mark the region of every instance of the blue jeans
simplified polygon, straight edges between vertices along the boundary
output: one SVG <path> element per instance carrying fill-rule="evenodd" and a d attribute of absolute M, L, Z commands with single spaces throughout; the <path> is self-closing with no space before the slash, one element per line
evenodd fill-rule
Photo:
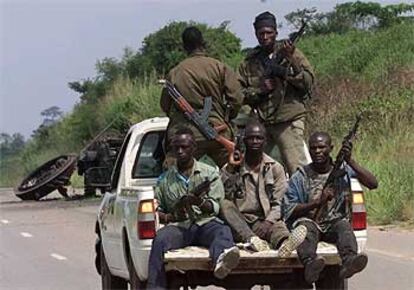
<path fill-rule="evenodd" d="M 171 225 L 167 225 L 158 231 L 152 243 L 152 247 L 149 259 L 148 281 L 147 286 L 148 289 L 167 289 L 167 280 L 164 265 L 163 256 L 167 251 L 188 246 L 199 246 L 209 248 L 209 254 L 215 264 L 220 254 L 226 249 L 234 246 L 233 237 L 229 227 L 217 221 L 213 220 L 201 226 L 193 224 L 187 229 Z"/>

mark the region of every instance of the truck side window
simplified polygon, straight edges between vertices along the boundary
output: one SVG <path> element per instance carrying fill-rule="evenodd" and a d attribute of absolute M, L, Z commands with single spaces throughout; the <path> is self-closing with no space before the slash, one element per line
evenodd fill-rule
<path fill-rule="evenodd" d="M 163 131 L 157 131 L 148 133 L 144 136 L 141 142 L 134 165 L 132 174 L 132 178 L 157 178 L 162 172 L 163 167 L 163 163 L 165 158 L 163 147 L 163 140 L 165 132 Z"/>
<path fill-rule="evenodd" d="M 127 147 L 132 133 L 130 133 L 124 140 L 119 154 L 115 163 L 115 165 L 112 173 L 111 182 L 111 189 L 115 189 L 118 185 L 118 182 L 122 164 L 126 150 Z"/>

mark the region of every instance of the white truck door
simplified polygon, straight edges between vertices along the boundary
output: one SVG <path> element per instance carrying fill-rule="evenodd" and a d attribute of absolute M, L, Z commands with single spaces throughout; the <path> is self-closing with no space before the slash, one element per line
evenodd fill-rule
<path fill-rule="evenodd" d="M 125 163 L 125 158 L 127 157 L 132 133 L 130 132 L 125 139 L 114 167 L 111 179 L 111 191 L 106 193 L 105 200 L 106 198 L 107 213 L 103 222 L 104 228 L 103 234 L 105 235 L 104 242 L 104 246 L 105 256 L 110 267 L 116 270 L 120 270 L 126 267 L 123 265 L 125 264 L 121 237 L 121 232 L 122 228 L 119 223 L 123 220 L 119 216 L 119 210 L 117 210 L 119 196 L 123 187 L 125 187 L 125 180 L 123 180 Z"/>

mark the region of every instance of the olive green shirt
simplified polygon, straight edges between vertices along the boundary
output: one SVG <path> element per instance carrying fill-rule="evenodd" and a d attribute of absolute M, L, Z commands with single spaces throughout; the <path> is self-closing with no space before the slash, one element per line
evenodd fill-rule
<path fill-rule="evenodd" d="M 226 119 L 226 104 L 230 106 L 229 119 L 235 118 L 242 104 L 243 100 L 239 76 L 231 69 L 228 66 L 213 58 L 206 56 L 204 52 L 195 52 L 181 62 L 169 72 L 167 79 L 172 83 L 188 102 L 196 111 L 202 111 L 205 97 L 212 97 L 212 108 L 209 115 L 209 123 L 215 126 L 227 124 L 228 128 L 223 135 L 227 136 L 231 136 L 231 128 L 229 123 Z M 170 119 L 168 130 L 168 136 L 172 136 L 173 132 L 179 127 L 184 126 L 190 127 L 194 132 L 196 141 L 207 140 L 200 132 L 178 109 L 174 104 L 166 89 L 164 89 L 161 98 L 161 107 Z"/>
<path fill-rule="evenodd" d="M 263 93 L 263 88 L 266 58 L 270 56 L 258 46 L 249 53 L 239 68 L 239 72 L 242 79 L 243 90 L 245 97 L 245 103 L 255 107 L 261 119 L 267 124 L 273 124 L 295 120 L 306 114 L 305 102 L 310 97 L 311 91 L 314 81 L 314 75 L 313 70 L 309 62 L 300 50 L 296 48 L 293 54 L 292 61 L 290 64 L 285 58 L 280 65 L 290 68 L 290 72 L 286 79 L 275 78 L 276 86 L 274 90 L 269 94 Z M 282 46 L 282 42 L 276 42 L 273 54 L 275 57 Z"/>
<path fill-rule="evenodd" d="M 158 210 L 164 213 L 174 213 L 176 204 L 183 196 L 188 194 L 197 186 L 208 178 L 210 180 L 220 176 L 216 168 L 195 160 L 190 176 L 187 178 L 178 172 L 177 166 L 173 166 L 159 178 L 155 191 L 155 197 L 158 202 Z M 174 223 L 175 225 L 188 228 L 193 223 L 200 225 L 202 225 L 216 218 L 219 212 L 219 204 L 222 199 L 224 199 L 224 187 L 219 177 L 217 180 L 210 185 L 210 190 L 204 198 L 212 203 L 213 207 L 213 212 L 210 214 L 203 213 L 200 208 L 194 205 L 188 219 L 182 222 Z"/>

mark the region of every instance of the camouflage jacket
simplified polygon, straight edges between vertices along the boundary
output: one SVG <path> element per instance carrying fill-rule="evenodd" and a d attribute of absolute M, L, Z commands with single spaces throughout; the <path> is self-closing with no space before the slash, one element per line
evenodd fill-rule
<path fill-rule="evenodd" d="M 167 78 L 185 98 L 196 111 L 201 111 L 203 107 L 205 97 L 212 96 L 212 109 L 209 115 L 209 120 L 211 124 L 216 126 L 226 123 L 229 129 L 223 134 L 230 137 L 232 133 L 230 125 L 226 117 L 226 104 L 230 106 L 229 119 L 234 118 L 237 114 L 243 102 L 243 95 L 241 89 L 240 81 L 237 74 L 227 66 L 214 58 L 207 57 L 204 52 L 196 52 L 181 62 L 169 72 Z M 193 131 L 197 141 L 205 140 L 204 136 L 185 117 L 176 107 L 168 94 L 168 90 L 164 89 L 161 98 L 161 107 L 165 113 L 169 116 L 170 120 L 168 128 L 168 136 L 171 136 L 177 127 L 184 125 L 190 127 Z"/>
<path fill-rule="evenodd" d="M 314 80 L 314 75 L 312 67 L 304 55 L 296 47 L 291 63 L 291 72 L 284 81 L 279 78 L 275 78 L 276 88 L 269 94 L 264 94 L 262 89 L 264 80 L 265 66 L 266 59 L 270 57 L 258 46 L 249 53 L 239 68 L 239 72 L 242 79 L 243 90 L 245 97 L 245 103 L 250 105 L 256 108 L 260 117 L 265 123 L 272 124 L 294 120 L 306 115 L 305 101 L 309 98 Z M 282 42 L 275 43 L 274 55 L 276 56 L 282 45 Z M 287 67 L 290 65 L 285 58 L 280 64 Z"/>

